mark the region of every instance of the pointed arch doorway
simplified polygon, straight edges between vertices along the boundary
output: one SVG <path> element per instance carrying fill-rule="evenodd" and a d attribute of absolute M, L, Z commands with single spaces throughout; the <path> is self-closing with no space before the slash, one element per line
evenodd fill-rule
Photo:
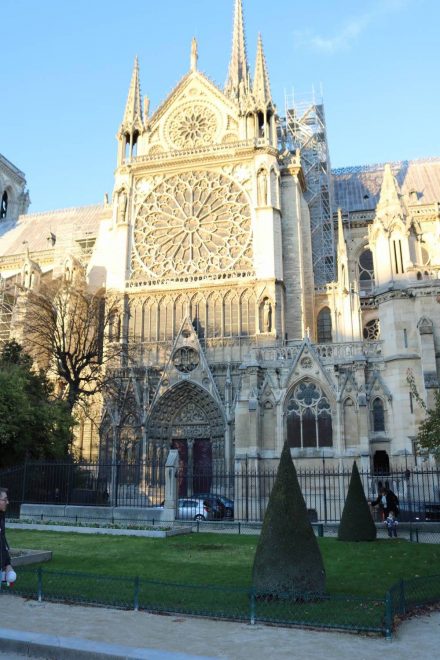
<path fill-rule="evenodd" d="M 223 470 L 225 458 L 224 439 L 224 419 L 217 403 L 208 392 L 196 384 L 186 381 L 171 388 L 161 397 L 155 406 L 151 416 L 148 432 L 148 447 L 156 456 L 158 450 L 165 459 L 169 449 L 177 449 L 179 453 L 179 478 L 178 488 L 179 496 L 186 496 L 201 492 L 210 492 L 216 474 Z"/>

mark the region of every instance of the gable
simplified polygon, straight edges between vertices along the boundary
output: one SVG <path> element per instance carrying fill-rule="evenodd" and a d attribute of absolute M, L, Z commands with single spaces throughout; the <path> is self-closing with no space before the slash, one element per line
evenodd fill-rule
<path fill-rule="evenodd" d="M 214 84 L 198 71 L 193 71 L 187 74 L 164 103 L 159 107 L 150 120 L 147 152 L 150 156 L 158 153 L 179 150 L 208 147 L 212 145 L 238 141 L 238 120 L 237 111 L 235 107 Z"/>

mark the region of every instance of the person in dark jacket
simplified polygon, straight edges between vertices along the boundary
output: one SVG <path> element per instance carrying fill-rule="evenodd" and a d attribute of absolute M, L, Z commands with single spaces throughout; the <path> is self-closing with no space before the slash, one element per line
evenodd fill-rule
<path fill-rule="evenodd" d="M 382 513 L 382 519 L 385 520 L 388 516 L 390 512 L 393 512 L 395 518 L 398 514 L 398 506 L 399 502 L 398 498 L 390 488 L 384 487 L 380 489 L 378 496 L 376 500 L 369 502 L 373 507 L 378 505 Z"/>
<path fill-rule="evenodd" d="M 7 489 L 0 487 L 0 555 L 1 577 L 1 581 L 10 584 L 15 582 L 16 578 L 16 574 L 11 564 L 11 560 L 9 550 L 9 546 L 6 539 L 5 526 L 5 512 L 9 502 L 8 500 Z"/>

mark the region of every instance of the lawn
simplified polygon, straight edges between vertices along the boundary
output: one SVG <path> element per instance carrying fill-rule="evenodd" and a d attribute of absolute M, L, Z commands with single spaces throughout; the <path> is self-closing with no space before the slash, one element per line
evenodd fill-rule
<path fill-rule="evenodd" d="M 8 529 L 8 538 L 10 545 L 17 548 L 44 549 L 53 550 L 53 559 L 50 563 L 43 565 L 44 569 L 90 573 L 106 576 L 129 577 L 138 576 L 143 579 L 194 585 L 212 585 L 229 588 L 250 587 L 252 563 L 258 537 L 250 536 L 203 533 L 159 539 L 102 535 L 85 535 L 70 533 L 18 530 Z M 327 591 L 332 594 L 350 594 L 360 596 L 383 597 L 388 588 L 401 579 L 439 574 L 440 545 L 410 543 L 404 540 L 379 540 L 373 543 L 344 543 L 327 537 L 319 540 L 327 574 Z"/>

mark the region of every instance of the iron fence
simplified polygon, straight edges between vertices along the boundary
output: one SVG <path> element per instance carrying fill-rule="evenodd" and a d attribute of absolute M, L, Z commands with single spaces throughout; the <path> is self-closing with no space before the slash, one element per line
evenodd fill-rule
<path fill-rule="evenodd" d="M 165 465 L 158 463 L 143 462 L 129 463 L 66 463 L 28 462 L 21 466 L 0 472 L 0 485 L 9 488 L 10 512 L 18 514 L 21 503 L 125 507 L 141 508 L 160 507 L 165 500 Z M 243 522 L 262 521 L 276 476 L 276 469 L 260 469 L 250 468 L 247 461 L 243 461 L 238 469 L 232 472 L 216 469 L 203 472 L 180 469 L 175 473 L 177 498 L 213 496 L 221 500 L 223 515 Z M 389 486 L 399 499 L 399 521 L 404 522 L 419 522 L 440 521 L 440 469 L 424 465 L 416 468 L 396 467 L 383 475 L 359 469 L 366 496 L 370 500 L 376 499 L 381 486 Z M 311 521 L 328 523 L 340 521 L 351 474 L 351 469 L 324 467 L 309 470 L 298 466 L 297 473 Z M 380 521 L 380 512 L 377 506 L 373 511 L 377 521 Z"/>
<path fill-rule="evenodd" d="M 403 580 L 395 585 L 381 598 L 339 594 L 261 593 L 250 587 L 223 587 L 203 584 L 195 585 L 148 580 L 134 576 L 127 577 L 45 569 L 40 568 L 21 568 L 20 581 L 14 588 L 15 593 L 24 597 L 50 601 L 76 603 L 166 613 L 175 613 L 242 621 L 254 624 L 260 622 L 307 627 L 376 632 L 391 638 L 397 616 L 424 605 L 440 601 L 440 575 Z M 12 594 L 11 589 L 0 586 L 0 595 Z"/>

